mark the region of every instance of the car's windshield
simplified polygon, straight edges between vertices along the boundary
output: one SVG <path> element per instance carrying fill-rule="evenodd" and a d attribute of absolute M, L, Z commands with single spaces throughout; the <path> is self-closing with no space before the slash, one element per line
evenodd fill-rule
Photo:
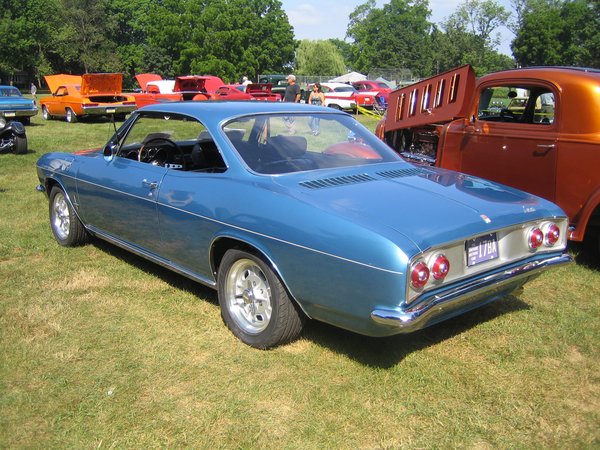
<path fill-rule="evenodd" d="M 14 87 L 4 87 L 0 88 L 0 96 L 7 97 L 21 97 L 22 95 L 18 89 Z"/>
<path fill-rule="evenodd" d="M 260 115 L 246 116 L 227 122 L 223 130 L 247 166 L 253 171 L 264 174 L 280 174 L 303 171 L 339 167 L 346 167 L 402 160 L 399 156 L 380 140 L 350 116 L 339 113 L 275 115 Z"/>

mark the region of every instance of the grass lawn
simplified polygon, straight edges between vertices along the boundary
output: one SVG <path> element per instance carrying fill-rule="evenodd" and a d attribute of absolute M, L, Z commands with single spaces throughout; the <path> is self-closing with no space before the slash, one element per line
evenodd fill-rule
<path fill-rule="evenodd" d="M 0 448 L 199 448 L 288 449 L 497 448 L 600 448 L 600 265 L 597 258 L 580 246 L 571 247 L 578 263 L 543 274 L 527 286 L 523 293 L 422 331 L 384 339 L 371 339 L 312 321 L 299 341 L 270 351 L 256 351 L 238 341 L 222 324 L 215 292 L 100 241 L 78 248 L 62 248 L 54 242 L 48 222 L 48 204 L 45 196 L 36 191 L 35 160 L 46 151 L 100 147 L 112 133 L 109 122 L 68 124 L 62 121 L 43 122 L 39 115 L 27 129 L 30 151 L 25 155 L 0 154 L 0 351 Z"/>

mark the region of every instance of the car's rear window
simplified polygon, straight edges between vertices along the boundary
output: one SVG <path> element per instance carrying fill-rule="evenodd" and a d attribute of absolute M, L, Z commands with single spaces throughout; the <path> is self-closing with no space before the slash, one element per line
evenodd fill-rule
<path fill-rule="evenodd" d="M 347 167 L 400 160 L 399 156 L 380 140 L 351 117 L 344 114 L 315 113 L 311 114 L 245 116 L 228 122 L 223 130 L 247 166 L 255 172 L 265 174 L 280 174 L 338 167 Z"/>

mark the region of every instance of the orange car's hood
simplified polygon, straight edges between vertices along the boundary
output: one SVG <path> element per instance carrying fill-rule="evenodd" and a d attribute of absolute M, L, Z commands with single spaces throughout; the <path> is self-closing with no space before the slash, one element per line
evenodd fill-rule
<path fill-rule="evenodd" d="M 161 75 L 149 73 L 146 73 L 142 74 L 134 75 L 139 84 L 142 90 L 142 92 L 146 92 L 147 88 L 147 83 L 153 81 L 158 81 L 162 80 L 162 79 Z"/>
<path fill-rule="evenodd" d="M 80 86 L 82 81 L 82 77 L 77 75 L 61 74 L 54 75 L 48 75 L 44 77 L 47 84 L 52 94 L 61 86 L 71 85 L 75 85 Z"/>
<path fill-rule="evenodd" d="M 83 74 L 82 79 L 81 88 L 80 93 L 85 96 L 96 94 L 113 94 L 117 95 L 122 93 L 122 79 L 123 75 L 120 73 L 96 73 L 94 74 Z"/>

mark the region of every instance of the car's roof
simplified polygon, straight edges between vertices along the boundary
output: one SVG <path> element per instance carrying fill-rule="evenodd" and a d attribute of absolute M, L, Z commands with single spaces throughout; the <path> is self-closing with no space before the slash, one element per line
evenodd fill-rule
<path fill-rule="evenodd" d="M 144 107 L 139 110 L 141 112 L 154 111 L 158 112 L 182 114 L 205 120 L 210 117 L 211 121 L 218 121 L 242 115 L 260 114 L 275 113 L 273 114 L 288 113 L 313 112 L 318 111 L 324 113 L 340 113 L 327 108 L 304 104 L 289 102 L 259 102 L 237 101 L 220 101 L 190 101 L 172 102 L 155 104 Z"/>

